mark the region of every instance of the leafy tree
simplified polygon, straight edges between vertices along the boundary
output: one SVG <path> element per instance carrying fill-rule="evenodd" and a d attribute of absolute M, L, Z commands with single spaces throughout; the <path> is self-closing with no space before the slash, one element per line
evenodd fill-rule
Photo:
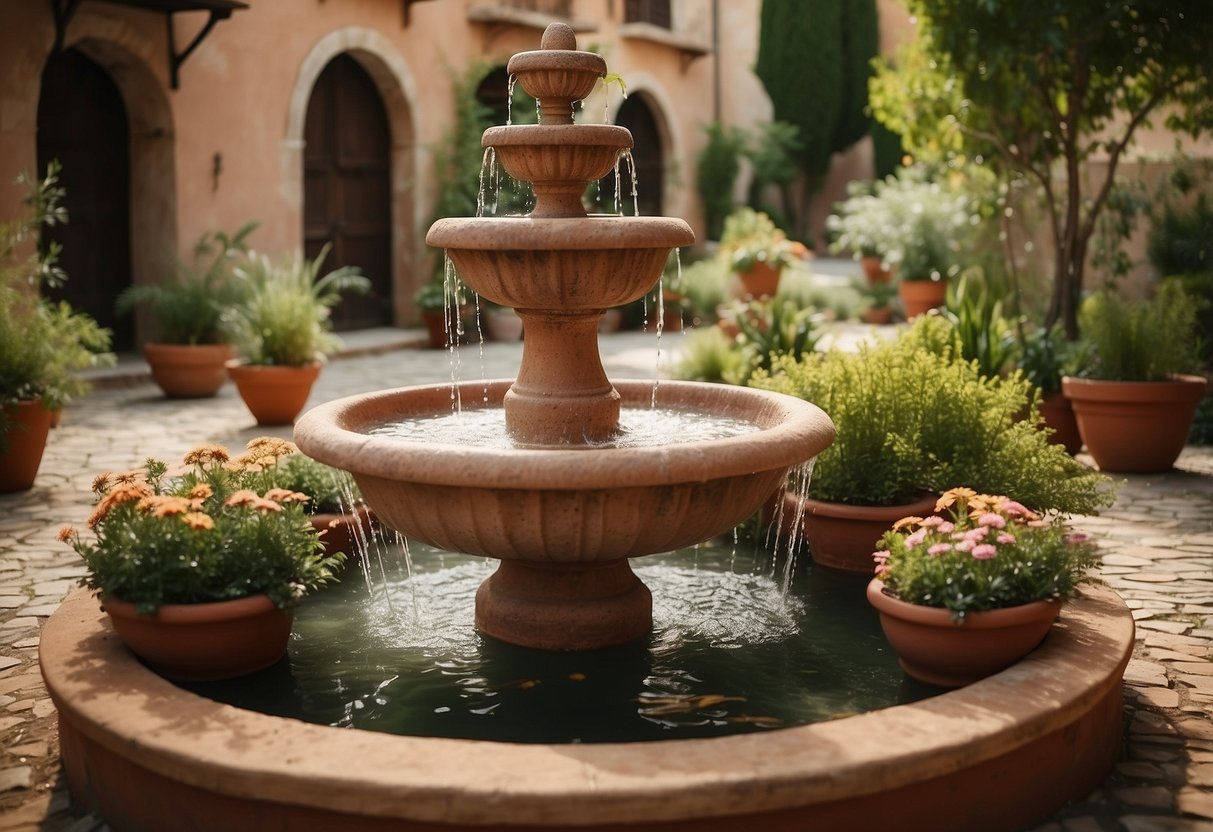
<path fill-rule="evenodd" d="M 1213 125 L 1213 6 L 1206 0 L 1177 0 L 1163 4 L 1142 0 L 1043 0 L 1029 7 L 1007 0 L 907 0 L 918 22 L 918 37 L 895 66 L 881 65 L 871 91 L 876 118 L 902 136 L 906 147 L 918 155 L 987 160 L 1009 181 L 1021 176 L 1036 182 L 1041 191 L 1054 241 L 1053 285 L 1045 325 L 1060 322 L 1069 338 L 1078 336 L 1077 314 L 1088 250 L 1100 216 L 1112 192 L 1117 169 L 1139 129 L 1164 113 L 1166 127 L 1195 136 Z"/>
<path fill-rule="evenodd" d="M 740 170 L 740 159 L 745 143 L 744 133 L 738 129 L 716 122 L 705 125 L 708 140 L 697 160 L 697 187 L 705 210 L 709 239 L 719 240 L 725 219 L 734 209 L 733 188 Z"/>

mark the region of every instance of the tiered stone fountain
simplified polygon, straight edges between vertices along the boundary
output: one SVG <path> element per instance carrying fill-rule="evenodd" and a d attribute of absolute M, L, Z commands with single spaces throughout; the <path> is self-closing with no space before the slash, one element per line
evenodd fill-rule
<path fill-rule="evenodd" d="M 491 383 L 486 403 L 483 382 L 466 383 L 455 397 L 467 407 L 501 407 L 508 440 L 494 448 L 368 435 L 387 420 L 437 417 L 451 412 L 451 386 L 410 388 L 335 401 L 309 412 L 296 426 L 296 442 L 311 457 L 352 472 L 367 502 L 387 525 L 438 547 L 502 560 L 477 596 L 476 627 L 481 632 L 519 645 L 564 650 L 603 647 L 642 637 L 651 630 L 651 596 L 628 565 L 628 558 L 684 548 L 726 531 L 753 514 L 780 488 L 790 467 L 810 460 L 833 440 L 833 424 L 817 406 L 781 394 L 717 385 L 648 381 L 611 384 L 598 354 L 598 322 L 607 308 L 638 300 L 658 281 L 672 249 L 693 242 L 693 234 L 681 219 L 587 215 L 580 199 L 588 183 L 608 174 L 632 138 L 621 126 L 573 124 L 573 104 L 588 94 L 607 72 L 601 56 L 576 50 L 571 28 L 555 23 L 544 35 L 542 50 L 514 55 L 507 69 L 541 105 L 541 124 L 490 128 L 482 139 L 513 178 L 533 183 L 536 208 L 526 217 L 447 219 L 433 225 L 426 242 L 445 249 L 462 279 L 483 297 L 518 310 L 526 332 L 517 380 Z M 730 436 L 688 442 L 672 432 L 658 447 L 618 447 L 621 408 L 649 410 L 655 405 L 707 417 L 727 417 L 745 426 Z"/>
<path fill-rule="evenodd" d="M 1070 604 L 1044 644 L 1020 664 L 966 688 L 907 705 L 795 728 L 707 739 L 595 744 L 518 744 L 392 735 L 307 724 L 232 707 L 183 691 L 145 668 L 113 636 L 94 598 L 80 591 L 67 600 L 43 630 L 40 652 L 44 677 L 59 713 L 62 763 L 75 803 L 104 815 L 115 830 L 215 829 L 368 830 L 753 830 L 855 829 L 1012 830 L 1032 824 L 1099 784 L 1117 757 L 1121 727 L 1121 677 L 1133 646 L 1133 621 L 1115 593 L 1093 588 Z M 298 426 L 298 443 L 311 455 L 354 472 L 367 499 L 387 524 L 445 548 L 502 559 L 478 596 L 476 627 L 497 638 L 549 649 L 584 649 L 639 637 L 649 630 L 649 594 L 631 572 L 626 559 L 710 538 L 748 516 L 779 488 L 789 467 L 811 458 L 832 440 L 830 420 L 809 403 L 723 385 L 607 381 L 598 356 L 594 324 L 604 308 L 638 298 L 655 282 L 671 248 L 691 242 L 690 229 L 673 219 L 584 216 L 579 197 L 585 182 L 605 173 L 631 138 L 619 128 L 570 124 L 571 107 L 606 70 L 599 57 L 575 50 L 570 29 L 558 26 L 544 36 L 544 50 L 516 55 L 509 68 L 543 105 L 543 125 L 492 129 L 484 135 L 510 173 L 535 183 L 537 210 L 528 218 L 447 220 L 435 225 L 428 239 L 447 250 L 465 280 L 488 299 L 516 307 L 526 322 L 525 351 L 517 380 L 389 391 L 330 403 L 310 412 Z M 449 415 L 452 397 L 470 406 L 503 408 L 510 442 L 499 448 L 398 441 L 366 432 L 388 421 Z M 620 409 L 648 409 L 654 404 L 679 411 L 737 418 L 752 426 L 740 436 L 645 448 L 611 447 L 620 430 Z"/>

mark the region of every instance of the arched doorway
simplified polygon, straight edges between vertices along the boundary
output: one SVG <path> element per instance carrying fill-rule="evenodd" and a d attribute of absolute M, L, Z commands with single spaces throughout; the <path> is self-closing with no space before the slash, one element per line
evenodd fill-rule
<path fill-rule="evenodd" d="M 634 146 L 632 150 L 637 194 L 636 207 L 641 216 L 657 216 L 662 215 L 664 179 L 664 154 L 658 122 L 652 110 L 641 95 L 634 94 L 625 99 L 616 114 L 615 123 L 628 129 L 632 134 Z M 623 213 L 631 215 L 633 208 L 632 194 L 633 186 L 632 170 L 625 164 L 620 168 L 621 192 L 624 197 L 622 207 Z M 609 206 L 614 202 L 615 177 L 607 177 L 602 183 L 604 195 L 603 204 Z"/>
<path fill-rule="evenodd" d="M 49 230 L 46 239 L 61 244 L 60 264 L 70 278 L 64 286 L 47 294 L 65 300 L 114 331 L 114 350 L 131 350 L 134 345 L 134 322 L 130 317 L 117 317 L 114 305 L 117 295 L 131 284 L 130 143 L 127 109 L 117 86 L 106 70 L 74 47 L 50 56 L 43 70 L 37 116 L 37 167 L 42 176 L 51 160 L 62 163 L 61 183 L 65 192 L 64 204 L 69 214 L 69 223 Z"/>
<path fill-rule="evenodd" d="M 327 242 L 333 244 L 323 270 L 349 265 L 359 266 L 373 285 L 368 296 L 346 296 L 333 311 L 334 328 L 344 330 L 385 325 L 392 323 L 390 131 L 383 101 L 371 77 L 354 58 L 344 53 L 333 58 L 319 75 L 309 98 L 304 129 L 304 255 L 313 259 Z"/>

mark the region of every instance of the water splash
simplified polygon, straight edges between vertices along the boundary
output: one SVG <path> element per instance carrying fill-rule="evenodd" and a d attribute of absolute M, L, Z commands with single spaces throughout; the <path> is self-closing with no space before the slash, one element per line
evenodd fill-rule
<path fill-rule="evenodd" d="M 476 203 L 476 217 L 483 217 L 487 215 L 495 215 L 499 199 L 500 183 L 495 148 L 489 147 L 484 150 L 479 175 L 479 184 Z M 491 189 L 493 199 L 490 204 L 486 198 Z"/>
<path fill-rule="evenodd" d="M 451 388 L 450 395 L 453 412 L 459 412 L 463 409 L 459 385 L 461 374 L 461 353 L 459 349 L 460 340 L 463 334 L 463 289 L 449 255 L 444 254 L 444 325 L 451 377 Z"/>

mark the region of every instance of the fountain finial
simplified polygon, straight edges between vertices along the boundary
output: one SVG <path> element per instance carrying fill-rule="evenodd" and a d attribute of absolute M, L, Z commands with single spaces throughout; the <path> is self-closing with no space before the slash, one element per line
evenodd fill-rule
<path fill-rule="evenodd" d="M 553 22 L 546 27 L 541 39 L 540 48 L 544 50 L 577 50 L 576 36 L 573 28 L 566 23 L 558 22 Z"/>

